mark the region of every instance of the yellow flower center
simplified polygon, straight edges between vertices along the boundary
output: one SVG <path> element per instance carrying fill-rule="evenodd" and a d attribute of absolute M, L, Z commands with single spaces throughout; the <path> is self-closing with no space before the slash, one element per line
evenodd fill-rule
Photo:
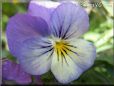
<path fill-rule="evenodd" d="M 62 59 L 60 58 L 65 59 L 67 57 L 69 57 L 71 53 L 73 53 L 72 49 L 71 51 L 72 45 L 70 45 L 67 41 L 63 40 L 58 40 L 60 41 L 56 41 L 54 45 L 54 49 L 57 55 L 59 61 L 59 58 Z"/>
<path fill-rule="evenodd" d="M 65 43 L 62 41 L 58 42 L 56 42 L 55 45 L 55 49 L 61 50 L 62 49 L 65 47 Z"/>
<path fill-rule="evenodd" d="M 75 50 L 74 52 L 74 49 L 76 49 L 76 46 L 71 45 L 69 42 L 60 38 L 56 38 L 54 37 L 51 39 L 50 40 L 52 43 L 53 48 L 55 53 L 56 53 L 58 60 L 58 62 L 61 58 L 63 62 L 63 59 L 67 59 L 66 58 L 71 56 L 71 54 L 77 54 Z M 73 50 L 72 50 L 72 49 L 73 49 Z"/>
<path fill-rule="evenodd" d="M 66 47 L 68 46 L 66 45 L 67 43 L 62 40 L 58 41 L 56 41 L 54 47 L 55 52 L 57 53 L 58 59 L 59 61 L 59 56 L 61 58 L 65 58 L 66 55 L 68 51 Z"/>

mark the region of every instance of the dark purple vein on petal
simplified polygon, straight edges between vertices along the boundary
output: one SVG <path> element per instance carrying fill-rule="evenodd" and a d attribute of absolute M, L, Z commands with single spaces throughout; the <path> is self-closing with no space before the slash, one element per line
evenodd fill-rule
<path fill-rule="evenodd" d="M 63 52 L 64 51 L 61 51 L 61 56 L 63 60 L 63 57 L 65 62 L 69 67 L 69 65 Z M 62 50 L 63 50 L 63 49 L 62 48 Z"/>
<path fill-rule="evenodd" d="M 78 56 L 79 56 L 78 53 L 77 53 L 74 51 L 66 47 L 65 46 L 66 49 L 75 54 Z"/>

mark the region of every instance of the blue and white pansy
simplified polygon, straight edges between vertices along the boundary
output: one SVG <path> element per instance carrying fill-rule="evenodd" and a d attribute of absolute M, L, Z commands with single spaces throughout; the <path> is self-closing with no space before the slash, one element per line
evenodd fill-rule
<path fill-rule="evenodd" d="M 31 74 L 34 75 L 41 75 L 51 70 L 55 77 L 60 83 L 64 83 L 65 84 L 77 79 L 81 74 L 93 65 L 96 57 L 96 50 L 94 46 L 89 42 L 80 38 L 79 37 L 87 31 L 89 27 L 89 20 L 88 15 L 84 9 L 80 6 L 69 2 L 58 3 L 54 2 L 45 2 L 45 4 L 40 4 L 40 2 L 36 1 L 31 1 L 29 7 L 28 12 L 25 14 L 17 14 L 11 18 L 10 19 L 7 26 L 7 31 L 6 31 L 9 48 L 11 53 L 16 57 L 20 64 L 26 72 Z M 51 3 L 52 6 L 47 5 L 46 3 Z"/>

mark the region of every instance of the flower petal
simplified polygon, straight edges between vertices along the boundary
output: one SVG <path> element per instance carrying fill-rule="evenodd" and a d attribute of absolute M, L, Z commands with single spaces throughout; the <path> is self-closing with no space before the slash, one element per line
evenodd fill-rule
<path fill-rule="evenodd" d="M 23 46 L 20 51 L 20 54 L 18 59 L 23 68 L 27 72 L 34 75 L 40 75 L 46 73 L 50 68 L 51 63 L 51 59 L 53 52 L 53 47 L 52 49 L 51 44 L 50 42 L 47 38 L 35 37 L 33 38 L 28 39 L 23 42 Z"/>
<path fill-rule="evenodd" d="M 20 84 L 26 84 L 31 83 L 31 76 L 25 72 L 23 70 L 20 65 L 12 62 L 13 61 L 7 60 L 3 62 L 2 67 L 3 78 L 9 80 L 13 80 Z"/>
<path fill-rule="evenodd" d="M 57 7 L 60 3 L 59 2 L 51 1 L 41 1 L 31 0 L 30 4 L 34 3 L 34 4 L 44 7 L 48 9 L 53 9 Z M 36 10 L 34 11 L 39 11 L 37 10 Z M 33 8 L 33 10 L 34 10 L 34 9 Z"/>
<path fill-rule="evenodd" d="M 96 51 L 94 46 L 90 43 L 84 40 L 80 39 L 76 39 L 75 41 L 71 41 L 67 46 L 65 50 L 64 48 L 65 52 L 64 50 L 63 53 L 62 53 L 58 55 L 58 54 L 54 52 L 54 55 L 52 61 L 51 70 L 58 81 L 62 83 L 68 83 L 78 78 L 79 78 L 80 75 L 85 71 L 92 66 L 95 60 L 96 55 Z"/>
<path fill-rule="evenodd" d="M 76 65 L 73 61 L 74 60 L 72 60 L 68 57 L 64 57 L 60 56 L 58 61 L 58 57 L 56 53 L 53 54 L 53 55 L 51 67 L 51 70 L 57 80 L 61 83 L 66 84 L 76 79 L 80 76 L 82 72 L 81 68 Z"/>
<path fill-rule="evenodd" d="M 28 38 L 40 35 L 43 36 L 48 36 L 50 33 L 50 31 L 49 31 L 47 23 L 41 18 L 37 18 L 29 15 L 27 14 L 16 14 L 18 15 L 13 16 L 9 21 L 8 23 L 6 32 L 7 38 L 8 43 L 9 47 L 10 50 L 13 55 L 16 56 L 18 55 L 18 51 L 21 47 L 21 42 Z"/>
<path fill-rule="evenodd" d="M 61 38 L 68 39 L 73 37 L 77 38 L 78 37 L 87 31 L 89 26 L 89 19 L 87 14 L 85 10 L 78 5 L 72 3 L 68 3 L 66 2 L 58 6 L 52 14 L 51 21 L 52 22 L 51 27 L 52 31 L 54 35 Z"/>
<path fill-rule="evenodd" d="M 49 24 L 50 19 L 50 15 L 53 11 L 59 4 L 58 2 L 46 1 L 41 1 L 31 0 L 28 11 L 28 13 L 32 15 L 33 16 L 41 17 L 42 18 L 46 20 L 46 22 L 48 22 Z"/>
<path fill-rule="evenodd" d="M 69 44 L 73 46 L 68 49 L 70 49 L 75 52 L 77 53 L 77 57 L 76 54 L 72 54 L 72 57 L 70 57 L 74 60 L 72 61 L 76 61 L 74 62 L 77 63 L 78 66 L 82 68 L 83 71 L 87 70 L 89 68 L 93 65 L 96 58 L 96 50 L 95 46 L 91 43 L 85 40 L 81 39 L 76 39 L 73 41 L 68 41 L 71 43 Z"/>

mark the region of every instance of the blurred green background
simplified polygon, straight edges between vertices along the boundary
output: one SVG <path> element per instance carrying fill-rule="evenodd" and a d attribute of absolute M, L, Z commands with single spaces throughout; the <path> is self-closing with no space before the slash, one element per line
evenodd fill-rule
<path fill-rule="evenodd" d="M 113 6 L 110 5 L 113 3 L 112 0 L 103 0 L 102 3 L 99 4 L 99 6 L 93 6 L 87 5 L 84 3 L 80 2 L 80 3 L 87 11 L 89 15 L 90 21 L 90 27 L 88 32 L 84 34 L 83 38 L 89 41 L 93 42 L 96 47 L 97 51 L 97 58 L 94 65 L 88 70 L 81 75 L 79 79 L 72 82 L 70 83 L 73 84 L 114 84 L 114 67 L 113 48 L 114 50 L 113 43 L 113 38 L 114 40 L 113 31 L 113 18 L 114 20 L 113 11 Z M 17 3 L 19 2 L 10 3 L 6 2 L 8 3 L 2 3 L 2 56 L 3 58 L 7 58 L 12 60 L 16 60 L 15 59 L 10 53 L 8 49 L 8 47 L 5 34 L 6 26 L 9 18 L 17 13 L 22 13 L 26 12 L 28 7 L 28 3 Z M 41 76 L 41 78 L 44 84 L 49 84 L 58 83 L 55 79 L 52 73 L 50 72 L 47 73 Z M 93 3 L 92 1 L 91 3 Z"/>

